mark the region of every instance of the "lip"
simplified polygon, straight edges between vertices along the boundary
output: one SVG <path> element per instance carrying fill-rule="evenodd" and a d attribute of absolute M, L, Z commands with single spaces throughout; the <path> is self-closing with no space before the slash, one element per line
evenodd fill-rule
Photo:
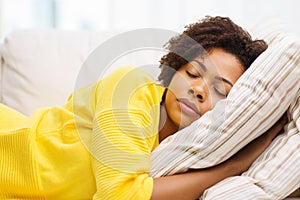
<path fill-rule="evenodd" d="M 177 98 L 178 104 L 179 102 L 181 108 L 183 112 L 185 112 L 189 114 L 195 114 L 200 115 L 200 113 L 196 105 L 187 99 L 185 98 L 179 98 L 178 100 Z"/>

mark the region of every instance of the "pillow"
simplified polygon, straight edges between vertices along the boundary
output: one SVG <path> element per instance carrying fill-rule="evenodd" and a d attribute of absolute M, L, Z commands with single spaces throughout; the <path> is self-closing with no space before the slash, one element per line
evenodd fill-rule
<path fill-rule="evenodd" d="M 229 200 L 234 199 L 239 200 L 244 200 L 245 196 L 249 199 L 283 199 L 288 195 L 289 195 L 287 199 L 293 199 L 290 197 L 300 197 L 300 181 L 299 183 L 300 172 L 299 168 L 300 164 L 300 156 L 299 152 L 300 140 L 300 89 L 288 109 L 289 121 L 285 129 L 284 133 L 276 137 L 270 145 L 251 166 L 249 169 L 240 176 L 230 177 L 223 180 L 205 191 L 200 199 L 210 200 L 219 199 Z M 284 24 L 277 19 L 272 19 L 266 21 L 255 27 L 254 34 L 259 38 L 264 38 L 270 45 L 286 36 L 285 29 Z"/>
<path fill-rule="evenodd" d="M 237 152 L 247 144 L 270 128 L 288 108 L 300 88 L 300 42 L 297 36 L 290 34 L 284 34 L 278 33 L 271 39 L 273 42 L 265 52 L 261 54 L 244 74 L 240 78 L 233 87 L 227 99 L 218 102 L 214 109 L 208 112 L 188 127 L 165 139 L 152 153 L 152 163 L 151 176 L 157 177 L 175 174 L 185 172 L 191 168 L 199 169 L 213 166 L 224 161 Z"/>

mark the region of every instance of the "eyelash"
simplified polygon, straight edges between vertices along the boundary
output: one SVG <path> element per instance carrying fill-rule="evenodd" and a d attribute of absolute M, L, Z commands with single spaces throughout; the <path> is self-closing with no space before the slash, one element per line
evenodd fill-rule
<path fill-rule="evenodd" d="M 217 94 L 223 97 L 227 97 L 227 94 L 224 94 L 220 92 L 214 87 L 213 88 Z"/>
<path fill-rule="evenodd" d="M 186 73 L 189 77 L 194 78 L 198 78 L 202 76 L 199 75 L 195 75 L 187 70 L 186 69 Z M 220 92 L 214 87 L 213 86 L 214 91 L 219 95 L 223 97 L 227 97 L 227 94 L 223 94 Z"/>
<path fill-rule="evenodd" d="M 198 78 L 202 76 L 199 75 L 195 75 L 187 70 L 186 71 L 187 75 L 192 78 Z"/>

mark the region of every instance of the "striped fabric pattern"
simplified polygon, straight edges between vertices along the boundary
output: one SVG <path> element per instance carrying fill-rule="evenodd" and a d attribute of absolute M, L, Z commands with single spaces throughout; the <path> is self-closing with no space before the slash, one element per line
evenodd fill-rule
<path fill-rule="evenodd" d="M 229 199 L 282 199 L 288 195 L 300 186 L 300 107 L 300 91 L 290 107 L 288 111 L 290 119 L 289 123 L 286 125 L 284 134 L 278 136 L 269 147 L 253 164 L 248 171 L 239 176 L 226 179 L 207 190 L 205 192 L 202 199 Z"/>
<path fill-rule="evenodd" d="M 279 119 L 282 114 L 288 110 L 289 122 L 286 126 L 284 134 L 274 140 L 272 144 L 253 164 L 250 169 L 241 176 L 226 179 L 207 190 L 203 195 L 201 199 L 282 199 L 300 186 L 300 120 L 299 116 L 300 108 L 300 39 L 294 35 L 277 32 L 265 40 L 272 43 L 269 47 L 250 67 L 235 84 L 226 100 L 220 101 L 213 110 L 208 112 L 193 124 L 163 141 L 152 154 L 152 163 L 151 176 L 156 177 L 165 176 L 184 172 L 191 168 L 203 168 L 215 165 L 229 158 L 252 140 L 266 131 Z"/>

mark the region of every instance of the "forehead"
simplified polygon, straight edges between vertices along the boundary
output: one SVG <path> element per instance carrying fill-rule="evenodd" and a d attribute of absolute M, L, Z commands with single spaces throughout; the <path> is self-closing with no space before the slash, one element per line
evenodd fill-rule
<path fill-rule="evenodd" d="M 234 55 L 223 50 L 223 49 L 216 48 L 209 51 L 208 54 L 202 55 L 195 58 L 195 62 L 191 61 L 190 63 L 195 67 L 200 68 L 202 71 L 204 67 L 206 70 L 207 75 L 218 76 L 227 79 L 233 83 L 235 83 L 240 76 L 242 75 L 245 70 L 241 63 Z M 201 63 L 205 66 L 202 66 L 198 63 Z"/>

